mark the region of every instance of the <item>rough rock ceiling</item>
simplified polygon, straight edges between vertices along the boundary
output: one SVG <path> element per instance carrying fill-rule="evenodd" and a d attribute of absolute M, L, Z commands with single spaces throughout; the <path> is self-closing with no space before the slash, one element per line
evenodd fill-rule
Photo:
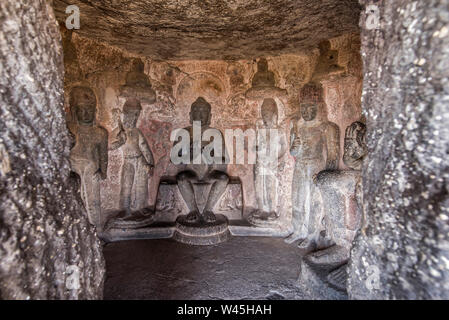
<path fill-rule="evenodd" d="M 122 48 L 133 53 L 158 59 L 238 59 L 298 52 L 315 46 L 322 40 L 350 32 L 357 32 L 360 8 L 357 0 L 188 0 L 54 0 L 53 2 L 58 20 L 63 24 L 66 18 L 65 8 L 71 4 L 79 5 L 81 16 L 81 28 L 77 31 L 80 35 L 99 40 Z"/>

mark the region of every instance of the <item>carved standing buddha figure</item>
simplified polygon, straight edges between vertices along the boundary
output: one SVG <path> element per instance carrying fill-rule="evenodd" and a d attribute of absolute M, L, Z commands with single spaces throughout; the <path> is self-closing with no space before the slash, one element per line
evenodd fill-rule
<path fill-rule="evenodd" d="M 249 220 L 252 224 L 262 226 L 270 225 L 270 221 L 276 220 L 280 216 L 277 210 L 278 202 L 279 184 L 278 173 L 280 162 L 287 149 L 287 143 L 285 135 L 282 129 L 278 124 L 278 112 L 277 105 L 274 99 L 264 99 L 261 108 L 261 112 L 262 120 L 258 122 L 256 137 L 257 137 L 257 154 L 255 168 L 254 172 L 255 176 L 255 186 L 258 209 L 250 215 Z"/>
<path fill-rule="evenodd" d="M 104 128 L 96 125 L 95 120 L 97 100 L 95 95 L 91 88 L 78 86 L 71 90 L 69 103 L 72 113 L 75 117 L 75 121 L 69 121 L 69 129 L 75 138 L 75 144 L 70 153 L 70 160 L 73 171 L 78 174 L 81 180 L 81 195 L 87 211 L 90 223 L 94 225 L 101 231 L 103 224 L 101 217 L 100 180 L 106 179 L 108 162 L 108 154 L 107 150 L 108 140 L 108 133 Z"/>
<path fill-rule="evenodd" d="M 317 231 L 314 227 L 315 212 L 312 208 L 313 202 L 312 195 L 314 192 L 314 185 L 313 178 L 321 171 L 327 169 L 336 169 L 338 164 L 339 154 L 339 133 L 338 126 L 324 118 L 324 102 L 322 98 L 322 89 L 320 85 L 310 84 L 302 88 L 303 96 L 303 101 L 300 106 L 300 113 L 302 120 L 299 124 L 293 127 L 291 137 L 291 145 L 290 152 L 295 158 L 295 165 L 292 188 L 292 233 L 285 241 L 291 243 L 297 240 L 301 240 L 300 247 L 307 248 L 314 245 L 317 235 Z"/>
<path fill-rule="evenodd" d="M 113 140 L 111 144 L 111 150 L 121 149 L 123 157 L 123 162 L 121 170 L 120 191 L 120 201 L 119 205 L 122 211 L 112 222 L 113 226 L 118 227 L 135 228 L 145 226 L 152 223 L 153 219 L 152 215 L 153 211 L 148 208 L 147 197 L 148 199 L 148 181 L 154 166 L 154 160 L 152 152 L 142 132 L 136 127 L 142 108 L 139 100 L 131 98 L 126 101 L 123 107 L 123 121 L 118 121 L 119 126 L 112 132 Z"/>

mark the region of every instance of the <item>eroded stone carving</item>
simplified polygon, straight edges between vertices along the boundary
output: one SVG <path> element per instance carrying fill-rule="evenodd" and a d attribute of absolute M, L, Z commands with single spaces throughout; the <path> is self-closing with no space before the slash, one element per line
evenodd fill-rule
<path fill-rule="evenodd" d="M 257 71 L 252 80 L 252 86 L 255 87 L 274 87 L 275 85 L 275 80 L 274 73 L 268 70 L 268 64 L 266 59 L 265 58 L 261 58 L 257 63 Z"/>
<path fill-rule="evenodd" d="M 366 128 L 364 124 L 360 122 L 353 122 L 346 130 L 345 135 L 344 162 L 352 170 L 328 171 L 324 171 L 319 173 L 316 180 L 316 184 L 322 197 L 322 210 L 324 225 L 320 231 L 324 229 L 327 245 L 324 249 L 310 253 L 305 258 L 306 262 L 316 267 L 327 268 L 328 272 L 326 276 L 329 283 L 338 289 L 345 290 L 347 277 L 346 266 L 350 253 L 351 245 L 357 230 L 360 228 L 362 216 L 359 206 L 361 203 L 361 174 L 360 170 L 363 159 L 367 153 L 365 138 Z"/>
<path fill-rule="evenodd" d="M 257 154 L 255 168 L 255 186 L 258 209 L 247 218 L 252 224 L 262 226 L 267 226 L 274 223 L 272 222 L 280 217 L 277 211 L 279 188 L 278 170 L 281 163 L 281 159 L 287 149 L 287 141 L 282 129 L 278 124 L 278 109 L 274 99 L 265 99 L 261 107 L 261 112 L 262 120 L 258 122 L 257 131 Z"/>
<path fill-rule="evenodd" d="M 148 178 L 152 173 L 154 165 L 154 160 L 152 152 L 145 138 L 140 130 L 136 127 L 142 108 L 139 100 L 131 98 L 126 101 L 123 107 L 123 121 L 118 119 L 119 126 L 112 132 L 111 150 L 121 148 L 123 156 L 123 163 L 121 171 L 120 190 L 120 208 L 124 210 L 115 218 L 112 224 L 116 227 L 141 227 L 152 222 L 152 215 L 153 211 L 147 208 L 148 186 Z"/>
<path fill-rule="evenodd" d="M 366 126 L 363 122 L 356 121 L 349 126 L 346 130 L 345 135 L 345 139 L 343 161 L 345 165 L 354 170 L 361 170 L 363 160 L 367 153 L 367 148 L 365 140 L 366 132 Z"/>
<path fill-rule="evenodd" d="M 226 173 L 226 164 L 203 164 L 190 164 L 186 165 L 185 169 L 178 173 L 177 178 L 178 187 L 185 202 L 189 210 L 189 214 L 185 217 L 187 222 L 198 222 L 203 219 L 206 222 L 214 222 L 216 218 L 213 212 L 214 207 L 223 194 L 229 181 L 229 177 Z M 206 130 L 210 128 L 211 112 L 211 106 L 204 98 L 200 97 L 191 105 L 190 119 L 193 125 L 193 121 L 201 121 L 201 135 Z M 206 203 L 204 208 L 201 213 L 198 207 L 196 195 L 200 192 L 199 187 L 210 186 L 209 192 L 204 190 Z M 193 157 L 193 127 L 187 127 L 190 135 L 191 147 L 190 155 Z M 201 150 L 209 143 L 202 141 Z M 222 135 L 222 142 L 224 140 Z"/>
<path fill-rule="evenodd" d="M 312 81 L 317 82 L 331 75 L 339 74 L 345 71 L 344 67 L 338 65 L 338 57 L 339 53 L 338 50 L 331 50 L 331 45 L 328 39 L 319 44 L 320 55 L 312 77 Z"/>
<path fill-rule="evenodd" d="M 192 126 L 185 128 L 189 132 L 190 146 L 190 162 L 187 164 L 178 164 L 179 169 L 176 178 L 179 190 L 188 208 L 189 214 L 178 217 L 176 223 L 176 229 L 173 236 L 175 240 L 185 243 L 199 245 L 215 244 L 226 240 L 230 237 L 230 233 L 228 229 L 228 221 L 226 217 L 222 215 L 215 215 L 214 208 L 221 198 L 225 191 L 229 181 L 229 178 L 226 172 L 227 166 L 224 162 L 224 156 L 222 159 L 224 164 L 216 164 L 215 162 L 211 164 L 206 163 L 201 158 L 201 164 L 194 164 L 194 145 L 196 142 L 194 139 L 194 127 L 195 123 L 200 122 L 200 126 L 201 138 L 206 130 L 210 129 L 211 111 L 211 106 L 204 98 L 200 97 L 191 105 L 190 118 Z M 200 140 L 202 155 L 205 147 L 209 145 L 209 141 Z M 215 157 L 218 157 L 218 153 L 215 147 L 209 153 Z M 221 131 L 215 130 L 221 136 L 222 146 L 222 151 L 224 151 L 224 141 Z M 182 155 L 183 149 L 178 152 Z"/>
<path fill-rule="evenodd" d="M 132 69 L 127 73 L 126 77 L 126 81 L 125 85 L 121 87 L 121 91 L 120 96 L 126 98 L 134 98 L 138 99 L 141 103 L 153 104 L 156 100 L 156 94 L 152 87 L 152 86 L 148 77 L 144 72 L 144 66 L 143 62 L 139 59 L 135 59 L 132 65 Z"/>
<path fill-rule="evenodd" d="M 228 64 L 226 72 L 229 77 L 229 81 L 230 85 L 234 90 L 239 91 L 242 89 L 244 90 L 245 86 L 244 76 L 243 75 L 244 71 L 243 67 L 240 63 L 236 62 L 233 62 Z"/>
<path fill-rule="evenodd" d="M 287 91 L 279 88 L 275 86 L 275 77 L 273 72 L 268 70 L 268 63 L 265 58 L 261 58 L 257 63 L 257 71 L 254 75 L 252 81 L 252 87 L 246 91 L 246 95 L 245 95 L 247 99 L 261 99 L 286 96 Z"/>
<path fill-rule="evenodd" d="M 81 180 L 81 196 L 85 205 L 88 214 L 89 222 L 101 230 L 103 226 L 101 215 L 100 186 L 100 180 L 105 180 L 107 175 L 108 157 L 107 147 L 108 145 L 108 134 L 106 129 L 95 124 L 95 120 L 97 101 L 95 94 L 91 88 L 79 86 L 71 90 L 69 103 L 74 119 L 68 123 L 69 130 L 75 136 L 75 144 L 70 153 L 70 159 L 72 170 L 80 176 Z"/>
<path fill-rule="evenodd" d="M 295 166 L 292 187 L 292 222 L 293 230 L 291 235 L 285 239 L 289 243 L 302 239 L 300 246 L 308 247 L 313 242 L 317 232 L 315 223 L 316 213 L 312 208 L 312 196 L 315 187 L 313 180 L 316 175 L 321 171 L 327 169 L 336 169 L 338 165 L 339 153 L 339 130 L 337 125 L 323 118 L 322 119 L 324 104 L 322 97 L 322 89 L 320 85 L 310 84 L 303 87 L 301 91 L 302 101 L 300 108 L 300 112 L 303 122 L 293 126 L 291 137 L 291 145 L 290 152 L 295 158 Z"/>

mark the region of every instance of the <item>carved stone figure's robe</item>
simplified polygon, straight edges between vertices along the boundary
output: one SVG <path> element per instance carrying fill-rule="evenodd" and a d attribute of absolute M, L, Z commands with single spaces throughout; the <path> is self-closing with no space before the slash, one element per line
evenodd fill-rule
<path fill-rule="evenodd" d="M 299 127 L 297 132 L 292 136 L 292 144 L 295 139 L 299 139 L 300 143 L 291 149 L 291 154 L 296 158 L 292 188 L 292 221 L 295 232 L 299 233 L 304 238 L 315 232 L 313 221 L 317 220 L 312 215 L 316 213 L 312 208 L 312 196 L 315 191 L 315 187 L 313 179 L 319 172 L 328 168 L 336 168 L 336 164 L 338 160 L 339 148 L 338 127 L 330 121 L 312 126 Z"/>
<path fill-rule="evenodd" d="M 74 135 L 76 140 L 75 145 L 72 149 L 70 155 L 70 159 L 72 170 L 80 176 L 81 180 L 81 196 L 86 208 L 90 223 L 98 227 L 101 226 L 101 220 L 100 180 L 99 171 L 106 173 L 107 169 L 107 131 L 101 127 L 93 126 L 71 126 L 71 131 Z"/>
<path fill-rule="evenodd" d="M 286 138 L 284 133 L 280 130 L 270 130 L 270 128 L 262 128 L 257 131 L 257 149 L 258 147 L 255 169 L 255 187 L 257 191 L 256 197 L 258 204 L 258 209 L 264 212 L 276 212 L 278 203 L 278 171 L 280 158 L 285 152 Z"/>
<path fill-rule="evenodd" d="M 135 211 L 147 207 L 149 166 L 150 164 L 154 165 L 153 155 L 144 136 L 138 128 L 133 128 L 131 129 L 124 129 L 124 133 L 126 136 L 126 141 L 121 143 L 117 141 L 113 141 L 113 148 L 121 147 L 123 158 L 123 163 L 121 171 L 120 208 Z"/>

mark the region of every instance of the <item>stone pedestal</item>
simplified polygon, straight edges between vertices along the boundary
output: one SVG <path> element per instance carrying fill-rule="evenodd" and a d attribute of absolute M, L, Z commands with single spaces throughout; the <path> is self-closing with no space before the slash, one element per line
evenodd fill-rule
<path fill-rule="evenodd" d="M 105 229 L 137 229 L 147 227 L 151 225 L 155 222 L 155 218 L 156 216 L 152 210 L 148 209 L 143 209 L 132 213 L 131 214 L 124 210 L 119 212 L 118 214 L 107 222 Z"/>
<path fill-rule="evenodd" d="M 231 236 L 228 227 L 228 221 L 226 217 L 222 215 L 216 215 L 216 221 L 210 223 L 202 220 L 198 222 L 193 223 L 186 221 L 185 215 L 177 217 L 175 231 L 173 235 L 173 239 L 179 242 L 192 245 L 212 245 L 221 243 L 227 241 Z"/>
<path fill-rule="evenodd" d="M 245 219 L 252 225 L 257 226 L 255 227 L 268 228 L 281 229 L 282 225 L 279 219 L 280 218 L 270 218 L 272 217 L 267 218 L 259 217 L 253 214 L 251 214 Z"/>

